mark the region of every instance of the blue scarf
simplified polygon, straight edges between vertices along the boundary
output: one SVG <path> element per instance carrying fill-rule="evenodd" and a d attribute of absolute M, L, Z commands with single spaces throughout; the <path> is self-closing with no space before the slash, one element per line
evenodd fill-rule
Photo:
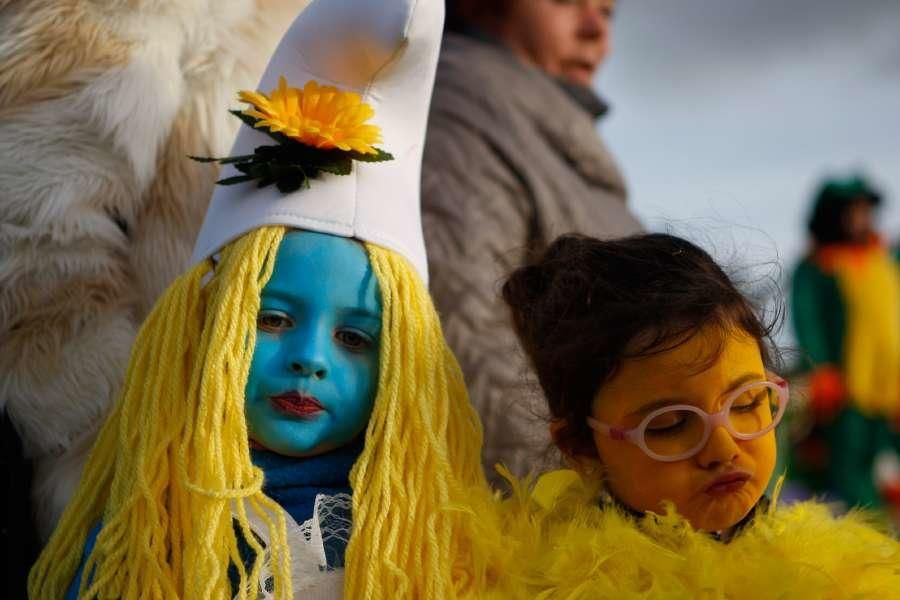
<path fill-rule="evenodd" d="M 347 445 L 322 455 L 304 458 L 289 457 L 265 450 L 251 449 L 252 462 L 265 472 L 263 491 L 274 500 L 299 524 L 311 518 L 315 507 L 315 499 L 317 494 L 334 495 L 340 493 L 352 494 L 349 482 L 349 472 L 361 453 L 365 437 L 361 434 L 358 439 Z M 343 568 L 346 545 L 341 539 L 326 539 L 324 549 L 328 568 Z M 351 515 L 342 515 L 349 519 Z"/>
<path fill-rule="evenodd" d="M 251 457 L 254 464 L 265 472 L 263 491 L 274 500 L 300 524 L 312 517 L 316 494 L 334 495 L 340 493 L 350 494 L 349 473 L 360 454 L 363 446 L 363 437 L 342 447 L 322 455 L 303 458 L 288 457 L 267 450 L 251 449 Z"/>

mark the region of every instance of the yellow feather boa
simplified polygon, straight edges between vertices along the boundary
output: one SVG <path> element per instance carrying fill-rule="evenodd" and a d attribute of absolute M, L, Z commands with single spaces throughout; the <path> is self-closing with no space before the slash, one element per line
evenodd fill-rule
<path fill-rule="evenodd" d="M 674 513 L 648 517 L 638 522 L 615 509 L 597 506 L 595 489 L 590 489 L 576 477 L 556 471 L 538 482 L 534 492 L 528 493 L 524 484 L 515 481 L 512 499 L 484 499 L 495 504 L 473 512 L 473 519 L 481 524 L 483 540 L 496 540 L 496 546 L 488 551 L 495 588 L 491 598 L 586 599 L 781 599 L 900 599 L 900 543 L 872 527 L 861 512 L 834 519 L 825 504 L 806 502 L 763 512 L 727 545 L 695 530 Z M 497 523 L 485 518 L 488 514 L 498 515 Z"/>

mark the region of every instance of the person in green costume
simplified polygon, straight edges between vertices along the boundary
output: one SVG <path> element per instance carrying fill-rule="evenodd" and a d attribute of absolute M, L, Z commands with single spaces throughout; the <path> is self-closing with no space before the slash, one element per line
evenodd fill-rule
<path fill-rule="evenodd" d="M 882 202 L 881 194 L 860 176 L 825 181 L 816 195 L 808 227 L 811 238 L 811 251 L 797 266 L 792 279 L 792 317 L 805 366 L 810 370 L 809 401 L 815 424 L 809 436 L 796 446 L 792 461 L 792 473 L 816 492 L 830 494 L 852 506 L 881 507 L 887 498 L 896 498 L 897 475 L 889 466 L 896 463 L 900 409 L 900 272 L 896 256 L 875 232 L 873 212 Z"/>

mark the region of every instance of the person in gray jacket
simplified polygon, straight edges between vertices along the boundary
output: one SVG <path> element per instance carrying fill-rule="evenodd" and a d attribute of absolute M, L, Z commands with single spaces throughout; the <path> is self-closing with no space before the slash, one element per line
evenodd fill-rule
<path fill-rule="evenodd" d="M 471 398 L 481 416 L 485 431 L 484 462 L 488 476 L 497 481 L 494 465 L 502 462 L 517 476 L 550 466 L 559 459 L 550 454 L 550 426 L 540 413 L 524 356 L 518 349 L 505 307 L 498 296 L 498 280 L 562 233 L 577 232 L 597 237 L 618 237 L 638 232 L 642 227 L 626 205 L 626 185 L 613 158 L 596 133 L 595 122 L 608 108 L 590 88 L 593 76 L 608 52 L 613 0 L 448 0 L 448 25 L 439 62 L 425 148 L 422 181 L 423 218 L 433 296 L 441 314 L 446 335 L 464 370 Z"/>

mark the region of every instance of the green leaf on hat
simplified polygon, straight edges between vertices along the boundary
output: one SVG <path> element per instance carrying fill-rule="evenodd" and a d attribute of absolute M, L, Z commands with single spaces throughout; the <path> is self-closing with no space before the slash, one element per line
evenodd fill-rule
<path fill-rule="evenodd" d="M 352 159 L 362 162 L 380 162 L 389 161 L 394 159 L 393 155 L 378 148 L 374 148 L 377 152 L 374 154 L 365 154 L 353 151 L 350 154 Z"/>
<path fill-rule="evenodd" d="M 316 148 L 302 143 L 281 133 L 260 129 L 277 143 L 255 147 L 253 154 L 221 158 L 188 156 L 193 160 L 204 163 L 216 162 L 222 165 L 232 164 L 241 174 L 216 181 L 220 185 L 233 185 L 256 180 L 258 189 L 273 184 L 283 193 L 291 193 L 300 189 L 310 187 L 310 180 L 324 173 L 342 176 L 352 173 L 353 161 L 368 162 L 382 162 L 394 159 L 391 154 L 377 148 L 375 154 L 364 154 L 359 152 Z M 246 125 L 254 128 L 259 119 L 231 109 L 231 114 L 235 115 Z"/>

